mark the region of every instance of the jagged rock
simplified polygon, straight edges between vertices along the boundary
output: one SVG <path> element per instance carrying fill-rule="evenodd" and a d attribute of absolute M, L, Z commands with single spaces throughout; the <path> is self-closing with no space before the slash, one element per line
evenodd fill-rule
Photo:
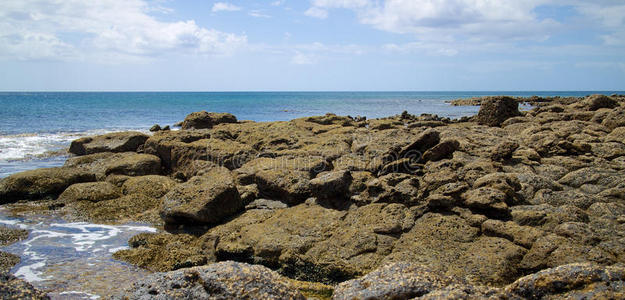
<path fill-rule="evenodd" d="M 519 279 L 505 288 L 506 291 L 528 299 L 616 299 L 625 297 L 625 269 L 620 266 L 613 266 L 603 267 L 585 263 L 583 264 L 571 264 L 541 271 L 531 275 L 528 275 Z"/>
<path fill-rule="evenodd" d="M 315 197 L 327 199 L 334 198 L 345 198 L 348 196 L 348 192 L 352 179 L 350 171 L 333 171 L 321 173 L 315 178 L 310 181 L 311 189 L 312 193 Z"/>
<path fill-rule="evenodd" d="M 393 203 L 402 203 L 408 205 L 412 205 L 418 202 L 417 195 L 418 195 L 419 183 L 418 179 L 411 175 L 398 173 L 393 173 L 377 178 L 373 178 L 365 183 L 365 189 L 361 194 L 353 196 L 351 199 L 359 205 L 364 205 L 370 203 L 380 202 Z"/>
<path fill-rule="evenodd" d="M 383 166 L 381 170 L 378 172 L 378 176 L 383 176 L 391 173 L 395 173 L 416 174 L 424 167 L 420 164 L 415 163 L 415 158 L 401 158 L 401 159 L 391 162 Z"/>
<path fill-rule="evenodd" d="M 460 146 L 459 142 L 455 140 L 445 140 L 423 153 L 422 161 L 437 161 L 446 158 L 450 158 L 454 151 L 458 150 Z"/>
<path fill-rule="evenodd" d="M 616 107 L 619 106 L 618 102 L 612 98 L 608 96 L 599 94 L 595 94 L 595 95 L 588 96 L 584 102 L 589 111 L 595 111 L 602 108 L 609 108 L 611 109 Z"/>
<path fill-rule="evenodd" d="M 160 125 L 156 124 L 152 126 L 149 130 L 150 132 L 154 132 L 161 131 L 162 129 Z"/>
<path fill-rule="evenodd" d="M 0 298 L 8 300 L 31 299 L 41 300 L 46 299 L 51 299 L 43 292 L 34 288 L 31 284 L 12 275 L 7 273 L 2 273 L 4 274 L 0 274 Z"/>
<path fill-rule="evenodd" d="M 105 180 L 107 177 L 106 171 L 109 165 L 110 165 L 124 160 L 137 154 L 133 152 L 116 153 L 106 152 L 99 153 L 81 156 L 71 157 L 66 160 L 64 167 L 80 169 L 95 175 L 96 180 L 101 181 Z"/>
<path fill-rule="evenodd" d="M 267 209 L 271 210 L 276 209 L 281 209 L 289 207 L 284 203 L 279 201 L 274 200 L 262 199 L 257 199 L 246 205 L 245 209 L 247 210 L 254 209 Z"/>
<path fill-rule="evenodd" d="M 133 194 L 144 194 L 147 196 L 155 198 L 159 198 L 163 196 L 169 192 L 175 185 L 176 187 L 176 182 L 168 177 L 156 175 L 148 175 L 146 176 L 134 177 L 130 178 L 124 182 L 122 187 L 122 191 L 124 195 Z"/>
<path fill-rule="evenodd" d="M 303 202 L 311 194 L 311 184 L 310 180 L 317 174 L 329 169 L 327 162 L 323 159 L 304 157 L 278 157 L 276 158 L 258 158 L 247 163 L 237 170 L 237 181 L 243 185 L 256 184 L 262 197 L 279 200 L 283 201 L 288 204 L 295 204 Z"/>
<path fill-rule="evenodd" d="M 625 107 L 619 107 L 614 109 L 606 115 L 601 124 L 606 127 L 612 130 L 618 127 L 625 127 Z"/>
<path fill-rule="evenodd" d="M 204 223 L 215 224 L 243 209 L 245 205 L 241 199 L 231 174 L 226 168 L 220 168 L 211 171 L 204 175 L 191 178 L 188 182 L 179 185 L 175 187 L 164 196 L 163 201 L 163 209 L 161 212 L 161 216 L 165 222 L 174 224 L 181 223 Z"/>
<path fill-rule="evenodd" d="M 419 135 L 414 142 L 402 148 L 399 153 L 399 158 L 411 158 L 415 157 L 419 160 L 421 157 L 427 150 L 436 145 L 440 142 L 440 133 L 433 129 L 428 129 Z"/>
<path fill-rule="evenodd" d="M 515 243 L 516 244 L 526 248 L 530 248 L 536 239 L 544 234 L 541 230 L 528 226 L 523 226 L 511 221 L 505 222 L 497 220 L 487 220 L 481 224 L 482 232 L 487 235 L 505 238 Z"/>
<path fill-rule="evenodd" d="M 515 142 L 509 141 L 504 141 L 496 146 L 493 150 L 493 151 L 490 157 L 493 161 L 502 161 L 510 159 L 519 146 L 519 144 Z"/>
<path fill-rule="evenodd" d="M 140 176 L 160 174 L 161 170 L 161 161 L 159 157 L 148 154 L 135 154 L 126 157 L 122 160 L 112 162 L 106 165 L 105 172 L 107 176 L 112 174 L 117 175 Z"/>
<path fill-rule="evenodd" d="M 120 190 L 115 186 L 107 182 L 91 182 L 87 183 L 80 183 L 69 186 L 58 198 L 67 201 L 86 201 L 97 202 L 116 198 L 121 195 Z"/>
<path fill-rule="evenodd" d="M 196 267 L 165 273 L 155 273 L 134 283 L 112 299 L 242 299 L 305 299 L 295 287 L 286 279 L 268 268 L 261 266 L 227 261 L 200 267 Z"/>
<path fill-rule="evenodd" d="M 0 180 L 0 204 L 13 202 L 24 199 L 36 199 L 46 197 L 56 197 L 68 187 L 73 184 L 78 183 L 95 181 L 95 176 L 88 172 L 79 169 L 71 168 L 45 168 L 17 173 Z"/>
<path fill-rule="evenodd" d="M 497 97 L 491 97 L 482 102 L 480 109 L 476 118 L 479 124 L 491 126 L 500 126 L 503 122 L 509 118 L 518 116 L 521 114 L 518 110 L 518 104 L 513 98 L 505 96 L 501 96 Z"/>
<path fill-rule="evenodd" d="M 135 152 L 139 147 L 145 143 L 149 136 L 139 132 L 116 132 L 97 136 L 81 138 L 73 141 L 70 146 L 69 152 L 76 155 L 83 155 L 104 152 Z"/>
<path fill-rule="evenodd" d="M 433 291 L 441 289 L 454 281 L 444 276 L 429 268 L 422 265 L 403 262 L 399 262 L 384 266 L 360 278 L 344 282 L 338 285 L 335 289 L 332 299 L 337 300 L 366 299 L 409 299 L 423 296 Z"/>
<path fill-rule="evenodd" d="M 471 208 L 481 210 L 487 213 L 496 215 L 500 214 L 504 214 L 508 212 L 508 207 L 506 203 L 508 197 L 505 192 L 489 187 L 483 187 L 465 192 L 462 196 L 465 205 Z"/>
<path fill-rule="evenodd" d="M 200 112 L 196 112 L 189 114 L 181 124 L 182 129 L 209 129 L 216 125 L 224 123 L 235 123 L 238 121 L 234 115 L 227 113 L 218 113 L 202 111 Z"/>

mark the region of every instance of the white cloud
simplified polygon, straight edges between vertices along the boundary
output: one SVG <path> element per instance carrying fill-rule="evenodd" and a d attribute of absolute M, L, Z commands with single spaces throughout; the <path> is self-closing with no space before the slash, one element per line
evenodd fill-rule
<path fill-rule="evenodd" d="M 292 57 L 291 62 L 292 64 L 301 65 L 311 65 L 316 63 L 316 62 L 312 55 L 303 54 L 298 52 Z"/>
<path fill-rule="evenodd" d="M 56 1 L 52 0 L 5 0 L 0 2 L 0 57 L 27 60 L 37 59 L 70 60 L 74 59 L 104 61 L 114 63 L 121 60 L 138 60 L 171 53 L 181 53 L 207 55 L 227 55 L 246 44 L 247 40 L 246 36 L 227 33 L 198 26 L 194 20 L 165 22 L 156 19 L 147 13 L 152 10 L 148 2 L 141 0 L 107 0 L 93 1 L 71 0 Z"/>
<path fill-rule="evenodd" d="M 274 1 L 269 4 L 272 6 L 279 6 L 283 5 L 286 1 L 287 0 L 276 0 L 278 1 Z"/>
<path fill-rule="evenodd" d="M 247 14 L 250 16 L 258 18 L 271 18 L 271 16 L 267 14 L 266 14 L 261 10 L 252 10 Z"/>
<path fill-rule="evenodd" d="M 316 7 L 312 7 L 305 11 L 305 15 L 316 18 L 323 19 L 327 18 L 328 17 L 328 13 L 327 10 Z"/>
<path fill-rule="evenodd" d="M 241 10 L 241 7 L 235 5 L 230 3 L 224 2 L 218 2 L 214 4 L 212 8 L 212 12 L 229 11 L 237 11 Z"/>
<path fill-rule="evenodd" d="M 362 0 L 342 0 L 338 1 L 324 0 L 314 0 L 308 11 L 324 11 L 327 18 L 327 10 L 335 8 L 343 8 L 355 11 L 360 22 L 388 32 L 411 34 L 422 40 L 445 40 L 498 38 L 496 39 L 532 38 L 545 39 L 548 35 L 549 29 L 556 24 L 554 20 L 537 20 L 533 10 L 540 1 L 544 2 L 548 0 L 509 1 L 491 0 L 388 0 L 384 1 Z"/>

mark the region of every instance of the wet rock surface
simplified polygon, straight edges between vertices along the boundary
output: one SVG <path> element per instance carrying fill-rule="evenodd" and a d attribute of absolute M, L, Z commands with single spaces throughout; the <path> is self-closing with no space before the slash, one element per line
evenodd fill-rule
<path fill-rule="evenodd" d="M 166 273 L 156 273 L 133 284 L 114 299 L 277 299 L 305 299 L 287 280 L 268 268 L 262 266 L 233 262 L 223 262 L 202 267 L 197 267 Z"/>
<path fill-rule="evenodd" d="M 70 158 L 63 168 L 36 170 L 13 175 L 0 182 L 2 203 L 47 198 L 44 208 L 86 220 L 103 222 L 146 221 L 168 229 L 170 233 L 144 234 L 131 241 L 131 249 L 119 251 L 116 257 L 155 271 L 170 271 L 229 260 L 263 265 L 288 278 L 337 285 L 335 297 L 411 298 L 420 297 L 436 299 L 461 297 L 560 298 L 583 296 L 618 298 L 623 289 L 617 275 L 625 261 L 625 189 L 624 96 L 599 97 L 594 95 L 586 98 L 525 99 L 536 106 L 530 111 L 518 112 L 518 99 L 495 97 L 479 99 L 482 107 L 477 117 L 460 120 L 442 119 L 431 115 L 413 116 L 406 114 L 375 120 L 328 115 L 281 122 L 239 122 L 233 117 L 207 113 L 192 115 L 181 131 L 158 131 L 135 150 L 99 152 Z M 385 280 L 413 286 L 400 291 L 368 283 L 389 272 Z M 599 274 L 586 281 L 581 274 Z M 344 283 L 356 278 L 361 282 Z"/>

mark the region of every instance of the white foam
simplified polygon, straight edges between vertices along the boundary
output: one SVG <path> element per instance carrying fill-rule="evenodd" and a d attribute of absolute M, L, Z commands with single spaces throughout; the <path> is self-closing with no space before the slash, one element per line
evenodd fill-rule
<path fill-rule="evenodd" d="M 37 275 L 42 273 L 34 271 L 37 270 L 46 266 L 46 262 L 45 261 L 41 261 L 32 264 L 23 266 L 17 269 L 14 273 L 15 276 L 23 279 L 29 282 L 33 282 L 42 281 L 48 279 Z"/>
<path fill-rule="evenodd" d="M 82 137 L 102 134 L 119 131 L 123 131 L 122 129 L 116 130 L 105 130 L 92 130 L 81 132 L 38 133 L 31 133 L 11 135 L 0 135 L 0 161 L 13 161 L 26 160 L 53 154 L 60 155 L 65 154 L 64 149 L 67 149 L 72 141 Z M 147 134 L 150 131 L 142 130 L 138 130 Z M 137 129 L 128 129 L 132 131 Z"/>
<path fill-rule="evenodd" d="M 80 296 L 84 296 L 88 298 L 88 299 L 92 299 L 95 300 L 101 298 L 100 296 L 91 294 L 86 292 L 76 291 L 67 291 L 59 293 L 59 295 L 66 296 L 75 295 Z"/>

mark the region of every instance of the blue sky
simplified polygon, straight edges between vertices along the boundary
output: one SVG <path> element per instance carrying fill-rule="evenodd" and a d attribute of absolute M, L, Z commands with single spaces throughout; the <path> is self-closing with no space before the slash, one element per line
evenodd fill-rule
<path fill-rule="evenodd" d="M 303 0 L 227 1 L 121 0 L 2 0 L 0 4 L 0 90 L 175 90 L 219 91 L 262 90 L 625 90 L 625 0 L 515 0 Z"/>

